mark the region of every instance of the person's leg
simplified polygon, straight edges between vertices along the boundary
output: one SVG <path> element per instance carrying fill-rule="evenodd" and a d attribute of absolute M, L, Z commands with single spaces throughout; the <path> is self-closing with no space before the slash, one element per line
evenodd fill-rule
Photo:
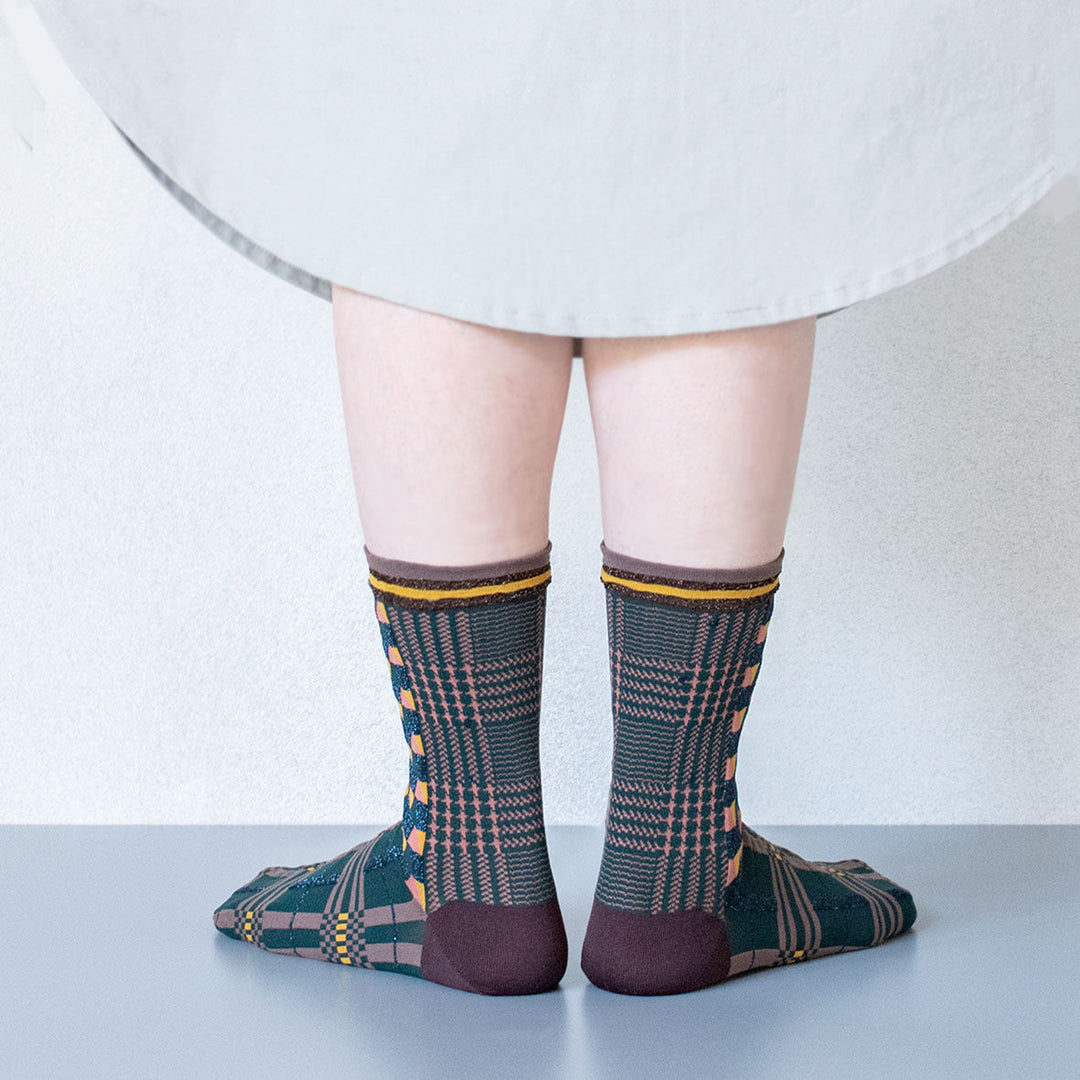
<path fill-rule="evenodd" d="M 270 867 L 227 899 L 215 913 L 215 924 L 225 933 L 276 952 L 408 973 L 473 992 L 503 994 L 540 992 L 556 986 L 566 967 L 566 940 L 548 859 L 542 814 L 538 733 L 546 589 L 549 579 L 548 500 L 572 365 L 572 339 L 494 329 L 402 306 L 334 285 L 333 314 L 343 408 L 375 611 L 409 750 L 409 781 L 400 822 L 333 859 L 301 867 Z"/>
<path fill-rule="evenodd" d="M 764 327 L 666 338 L 584 339 L 583 363 L 599 463 L 604 541 L 609 548 L 644 559 L 702 567 L 748 566 L 768 561 L 780 552 L 790 507 L 808 394 L 816 321 L 811 318 Z"/>
<path fill-rule="evenodd" d="M 736 747 L 760 664 L 779 576 L 809 387 L 816 321 L 810 318 L 765 327 L 668 338 L 585 339 L 583 358 L 600 468 L 604 538 L 602 578 L 606 590 L 615 740 L 603 857 L 581 964 L 596 985 L 623 993 L 672 993 L 698 989 L 745 971 L 881 943 L 912 924 L 916 912 L 909 893 L 858 860 L 811 864 L 743 826 L 735 781 Z"/>
<path fill-rule="evenodd" d="M 374 553 L 410 561 L 456 565 L 475 564 L 529 554 L 547 544 L 551 481 L 570 380 L 572 339 L 498 329 L 420 311 L 335 286 L 333 294 L 335 334 L 345 419 L 361 523 L 367 548 Z"/>

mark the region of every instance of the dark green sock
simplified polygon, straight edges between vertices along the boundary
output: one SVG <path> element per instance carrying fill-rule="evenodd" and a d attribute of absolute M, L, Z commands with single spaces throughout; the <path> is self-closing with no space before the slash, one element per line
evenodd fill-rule
<path fill-rule="evenodd" d="M 678 993 L 711 985 L 743 972 L 876 945 L 910 927 L 917 915 L 910 893 L 861 861 L 811 862 L 769 842 L 741 822 L 735 777 L 738 741 L 760 666 L 784 552 L 769 564 L 738 570 L 705 570 L 650 563 L 611 551 L 603 545 L 615 739 L 605 841 L 599 878 L 581 961 L 590 980 L 605 989 L 634 994 Z"/>
<path fill-rule="evenodd" d="M 549 545 L 525 558 L 465 567 L 437 567 L 367 554 L 376 615 L 410 754 L 409 777 L 401 821 L 332 859 L 297 867 L 269 867 L 235 892 L 214 912 L 215 926 L 225 934 L 274 952 L 413 975 L 469 991 L 492 994 L 534 993 L 554 988 L 566 970 L 567 944 L 548 859 L 542 809 L 538 734 Z"/>

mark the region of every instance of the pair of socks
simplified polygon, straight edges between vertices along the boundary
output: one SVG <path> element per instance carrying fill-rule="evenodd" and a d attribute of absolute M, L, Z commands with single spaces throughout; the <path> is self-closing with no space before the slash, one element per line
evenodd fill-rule
<path fill-rule="evenodd" d="M 465 567 L 439 567 L 378 557 L 365 548 L 377 619 L 410 758 L 401 821 L 331 859 L 295 867 L 269 867 L 231 894 L 213 913 L 219 931 L 272 952 L 409 974 L 469 992 L 506 995 L 553 990 L 565 972 L 569 952 L 545 840 L 539 761 L 539 730 L 546 591 L 550 576 L 550 544 L 530 557 Z M 603 989 L 630 994 L 670 994 L 699 989 L 751 970 L 877 945 L 911 927 L 916 912 L 910 893 L 860 861 L 808 862 L 743 825 L 734 781 L 738 741 L 760 665 L 784 552 L 767 565 L 736 570 L 704 570 L 649 563 L 602 546 L 615 737 L 604 849 L 580 964 L 590 980 Z"/>

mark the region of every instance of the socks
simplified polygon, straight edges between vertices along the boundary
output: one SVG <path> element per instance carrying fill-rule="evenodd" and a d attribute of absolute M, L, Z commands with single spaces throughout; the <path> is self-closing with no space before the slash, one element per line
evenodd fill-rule
<path fill-rule="evenodd" d="M 567 942 L 549 863 L 543 822 L 539 760 L 539 721 L 546 590 L 550 577 L 550 542 L 541 552 L 518 559 L 465 567 L 440 567 L 383 558 L 365 549 L 379 627 L 409 750 L 409 776 L 401 821 L 333 859 L 297 867 L 270 867 L 233 893 L 214 913 L 215 926 L 227 935 L 271 951 L 325 961 L 400 972 L 480 994 L 522 994 L 554 989 L 567 967 Z"/>
<path fill-rule="evenodd" d="M 214 911 L 214 925 L 226 935 L 276 953 L 409 974 L 475 993 L 531 994 L 554 988 L 565 972 L 568 946 L 546 851 L 539 769 L 539 716 L 549 545 L 526 558 L 466 567 L 437 567 L 367 555 L 376 616 L 409 751 L 409 775 L 401 821 L 329 860 L 293 867 L 267 867 Z M 859 860 L 811 862 L 766 840 L 742 822 L 735 780 L 738 740 L 757 678 L 784 552 L 767 565 L 740 570 L 702 570 L 650 563 L 614 552 L 603 546 L 615 740 L 605 839 L 598 882 L 582 953 L 582 968 L 597 987 L 634 995 L 693 991 L 748 971 L 876 945 L 910 928 L 917 914 L 910 893 Z"/>
<path fill-rule="evenodd" d="M 910 927 L 917 914 L 910 893 L 860 861 L 810 862 L 768 841 L 741 822 L 735 777 L 738 742 L 761 661 L 784 551 L 769 564 L 740 570 L 702 570 L 651 563 L 611 551 L 603 545 L 615 741 L 605 839 L 600 872 L 582 954 L 582 966 L 591 981 L 602 988 L 627 994 L 666 994 L 696 990 L 748 971 L 876 945 Z"/>

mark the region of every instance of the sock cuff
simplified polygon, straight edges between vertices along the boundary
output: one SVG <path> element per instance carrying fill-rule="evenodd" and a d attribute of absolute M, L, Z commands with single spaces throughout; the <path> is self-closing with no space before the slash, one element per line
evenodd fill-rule
<path fill-rule="evenodd" d="M 779 588 L 779 575 L 785 552 L 784 547 L 775 559 L 757 566 L 733 569 L 684 567 L 648 561 L 613 551 L 602 541 L 600 545 L 603 557 L 601 579 L 606 586 L 626 595 L 649 597 L 662 602 L 694 607 L 727 607 L 761 599 L 774 593 Z"/>
<path fill-rule="evenodd" d="M 498 599 L 512 598 L 518 600 L 525 594 L 543 589 L 550 582 L 550 553 L 552 545 L 550 539 L 543 549 L 525 556 L 485 563 L 460 566 L 435 565 L 388 558 L 374 554 L 364 545 L 364 551 L 369 567 L 369 583 L 378 598 L 398 606 L 424 608 L 472 606 Z"/>

